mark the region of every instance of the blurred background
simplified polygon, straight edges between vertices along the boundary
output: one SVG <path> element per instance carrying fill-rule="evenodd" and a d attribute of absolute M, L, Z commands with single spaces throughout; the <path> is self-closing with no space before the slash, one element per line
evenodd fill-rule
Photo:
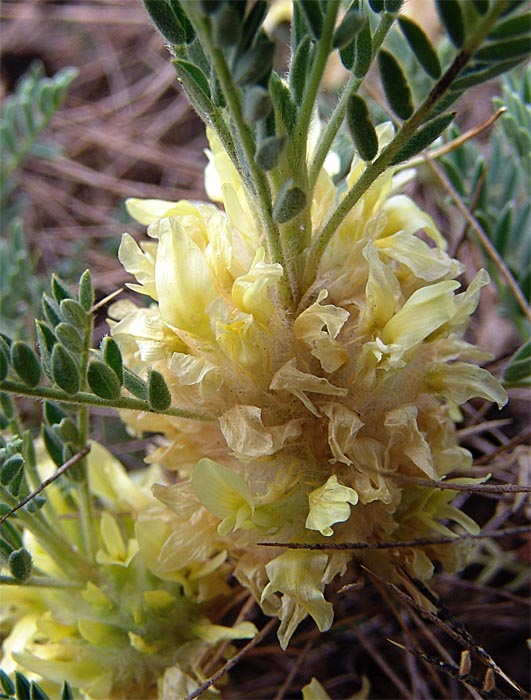
<path fill-rule="evenodd" d="M 141 3 L 134 0 L 78 0 L 50 2 L 43 0 L 9 0 L 1 3 L 1 97 L 9 95 L 30 66 L 41 63 L 48 77 L 67 67 L 76 67 L 79 73 L 69 88 L 63 105 L 46 130 L 44 140 L 59 148 L 53 158 L 28 157 L 15 175 L 19 192 L 24 198 L 23 217 L 30 248 L 40 270 L 56 270 L 67 279 L 74 279 L 87 267 L 91 268 L 96 288 L 103 293 L 110 293 L 123 283 L 125 275 L 115 255 L 127 218 L 122 204 L 127 197 L 145 197 L 175 200 L 185 197 L 193 199 L 203 197 L 202 177 L 206 159 L 202 151 L 206 143 L 203 127 L 181 93 L 163 41 L 150 25 Z"/>

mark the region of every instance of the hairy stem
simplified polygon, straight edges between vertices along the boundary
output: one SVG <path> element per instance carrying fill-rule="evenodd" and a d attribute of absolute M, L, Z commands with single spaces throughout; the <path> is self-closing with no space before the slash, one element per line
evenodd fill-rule
<path fill-rule="evenodd" d="M 241 178 L 250 190 L 252 200 L 266 238 L 271 260 L 280 263 L 285 273 L 281 284 L 285 300 L 298 298 L 298 282 L 295 271 L 286 256 L 281 243 L 278 227 L 272 217 L 272 196 L 267 178 L 264 172 L 259 169 L 255 161 L 255 145 L 253 135 L 243 117 L 242 107 L 237 86 L 233 82 L 231 72 L 222 50 L 214 44 L 209 29 L 201 16 L 194 16 L 193 4 L 189 6 L 189 18 L 205 50 L 212 60 L 234 127 L 245 163 L 244 169 L 240 164 L 237 168 Z"/>
<path fill-rule="evenodd" d="M 317 52 L 310 73 L 309 77 L 304 89 L 301 105 L 295 130 L 294 145 L 294 152 L 300 154 L 301 162 L 305 163 L 309 127 L 321 81 L 330 53 L 335 22 L 339 6 L 339 0 L 330 0 L 328 3 L 322 33 L 317 43 Z"/>
<path fill-rule="evenodd" d="M 74 394 L 69 394 L 59 389 L 51 387 L 40 386 L 32 388 L 24 384 L 10 381 L 5 381 L 0 384 L 0 389 L 5 392 L 21 396 L 29 396 L 36 399 L 57 401 L 76 406 L 89 406 L 109 408 L 120 410 L 131 410 L 179 417 L 194 420 L 209 422 L 216 420 L 214 416 L 171 407 L 163 411 L 154 411 L 145 400 L 126 397 L 120 397 L 116 399 L 103 399 L 93 394 L 82 392 Z"/>
<path fill-rule="evenodd" d="M 86 458 L 82 457 L 79 465 L 84 477 L 76 484 L 79 498 L 80 522 L 85 552 L 90 561 L 94 562 L 97 545 L 88 472 L 88 466 Z M 81 387 L 82 391 L 87 388 L 87 368 L 91 344 L 93 326 L 92 315 L 88 315 L 83 341 L 83 347 L 80 359 L 80 376 L 84 378 Z M 77 427 L 80 438 L 80 445 L 85 446 L 88 440 L 89 426 L 89 416 L 88 407 L 84 405 L 77 408 Z"/>
<path fill-rule="evenodd" d="M 335 108 L 320 137 L 315 153 L 313 157 L 309 174 L 310 192 L 314 187 L 326 157 L 329 152 L 334 139 L 337 134 L 345 116 L 349 98 L 353 92 L 357 92 L 365 78 L 366 74 L 362 76 L 357 76 L 353 74 L 345 85 L 343 92 Z M 379 25 L 372 39 L 372 57 L 373 59 L 384 40 L 396 17 L 396 14 L 384 13 L 381 18 Z"/>

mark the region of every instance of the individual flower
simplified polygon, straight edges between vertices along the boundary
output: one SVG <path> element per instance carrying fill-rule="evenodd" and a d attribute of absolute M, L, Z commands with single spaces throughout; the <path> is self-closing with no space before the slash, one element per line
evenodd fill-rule
<path fill-rule="evenodd" d="M 451 493 L 438 488 L 453 472 L 467 470 L 472 456 L 458 444 L 454 422 L 458 405 L 476 395 L 503 404 L 507 398 L 500 384 L 476 363 L 489 357 L 462 338 L 488 276 L 482 270 L 464 291 L 456 278 L 464 268 L 447 254 L 445 241 L 432 219 L 399 190 L 405 178 L 391 169 L 378 178 L 350 211 L 324 251 L 312 283 L 302 290 L 302 299 L 295 311 L 282 301 L 282 265 L 268 259 L 265 241 L 236 171 L 213 134 L 206 176 L 207 193 L 225 208 L 203 203 L 128 200 L 128 211 L 148 228 L 149 242 L 138 245 L 125 233 L 119 253 L 123 266 L 137 278 L 131 288 L 148 297 L 148 307 L 119 303 L 113 310 L 112 334 L 121 346 L 128 366 L 143 375 L 152 367 L 164 375 L 176 407 L 204 414 L 205 421 L 141 414 L 125 417 L 132 430 L 161 432 L 166 438 L 149 458 L 176 472 L 176 484 L 156 487 L 156 495 L 171 511 L 159 525 L 157 575 L 178 577 L 187 518 L 195 521 L 187 566 L 201 561 L 216 546 L 227 550 L 238 580 L 251 591 L 266 613 L 281 618 L 279 637 L 285 647 L 299 622 L 309 613 L 322 631 L 332 625 L 332 609 L 325 597 L 325 586 L 344 571 L 351 557 L 346 551 L 318 552 L 257 547 L 257 543 L 370 543 L 454 533 L 451 523 L 470 531 L 473 525 L 451 503 Z M 405 568 L 415 577 L 430 578 L 435 559 L 454 569 L 463 561 L 464 549 L 441 546 L 424 549 L 416 547 L 358 553 L 376 571 L 392 579 L 397 566 Z M 309 212 L 313 237 L 317 236 L 343 195 L 324 169 L 318 177 Z M 350 186 L 362 175 L 365 164 L 355 156 L 347 181 Z M 393 137 L 391 125 L 377 128 L 381 148 Z M 434 486 L 410 487 L 402 477 L 422 477 Z"/>
<path fill-rule="evenodd" d="M 358 495 L 354 490 L 339 483 L 336 474 L 332 474 L 324 485 L 311 492 L 308 497 L 309 503 L 309 513 L 304 526 L 308 529 L 320 531 L 323 536 L 333 536 L 331 525 L 348 520 L 350 516 L 350 505 L 355 506 L 358 502 Z"/>
<path fill-rule="evenodd" d="M 93 443 L 88 460 L 88 474 L 93 497 L 97 498 L 100 510 L 96 513 L 94 527 L 97 545 L 95 556 L 77 576 L 65 572 L 62 561 L 48 552 L 46 540 L 27 531 L 23 532 L 23 541 L 33 560 L 33 575 L 28 582 L 4 587 L 0 604 L 0 625 L 5 638 L 2 647 L 2 667 L 7 674 L 18 669 L 34 678 L 51 697 L 58 697 L 61 683 L 67 679 L 78 697 L 96 699 L 141 697 L 168 700 L 183 697 L 202 682 L 200 657 L 222 641 L 252 637 L 256 631 L 251 623 L 244 622 L 230 628 L 210 621 L 222 597 L 230 592 L 227 585 L 226 552 L 221 550 L 203 557 L 200 563 L 183 561 L 173 577 L 158 576 L 152 563 L 153 551 L 150 547 L 160 531 L 160 522 L 138 524 L 143 516 L 157 505 L 148 488 L 159 471 L 143 476 L 143 483 L 139 485 L 103 447 Z M 58 537 L 67 533 L 69 542 L 83 543 L 80 515 L 74 495 L 62 484 L 56 482 L 47 488 L 47 502 L 41 511 Z M 39 456 L 39 471 L 42 478 L 50 476 L 54 468 L 43 452 Z"/>

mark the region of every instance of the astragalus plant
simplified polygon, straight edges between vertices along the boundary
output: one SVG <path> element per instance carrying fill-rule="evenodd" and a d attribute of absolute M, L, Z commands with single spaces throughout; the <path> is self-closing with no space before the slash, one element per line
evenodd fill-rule
<path fill-rule="evenodd" d="M 447 39 L 442 61 L 420 26 L 401 14 L 401 1 L 295 1 L 290 10 L 290 65 L 280 68 L 267 2 L 145 0 L 146 8 L 168 44 L 180 82 L 206 126 L 210 146 L 204 182 L 210 202 L 128 199 L 128 212 L 148 230 L 140 244 L 124 233 L 119 260 L 136 281 L 128 285 L 145 301 L 119 300 L 109 308 L 110 334 L 98 352 L 89 350 L 87 331 L 91 307 L 81 291 L 77 301 L 55 279 L 54 296 L 44 299 L 45 320 L 39 323 L 40 361 L 23 341 L 3 342 L 4 390 L 80 406 L 75 434 L 62 419 L 47 424 L 45 445 L 61 452 L 56 463 L 72 458 L 88 440 L 86 406 L 117 407 L 131 432 L 160 434 L 147 460 L 168 470 L 169 481 L 153 485 L 154 500 L 126 514 L 132 525 L 122 527 L 105 499 L 92 546 L 85 536 L 87 566 L 102 567 L 100 588 L 79 593 L 84 601 L 107 594 L 116 577 L 131 576 L 142 606 L 132 608 L 119 638 L 129 655 L 148 654 L 134 669 L 158 675 L 160 694 L 170 698 L 168 669 L 178 669 L 183 694 L 200 674 L 182 648 L 253 634 L 250 625 L 228 630 L 199 617 L 207 601 L 230 596 L 226 581 L 230 572 L 268 616 L 279 618 L 278 638 L 284 650 L 299 624 L 309 615 L 322 633 L 331 627 L 335 614 L 326 586 L 360 564 L 382 581 L 411 587 L 411 580 L 430 581 L 436 563 L 449 572 L 461 568 L 472 550 L 468 535 L 480 531 L 475 521 L 455 504 L 455 486 L 480 483 L 467 475 L 473 459 L 455 433 L 461 405 L 477 396 L 503 406 L 508 396 L 499 381 L 479 365 L 490 356 L 465 338 L 467 327 L 489 275 L 481 269 L 467 287 L 459 279 L 465 267 L 448 253 L 447 235 L 403 190 L 416 174 L 411 162 L 440 137 L 456 115 L 449 108 L 470 88 L 518 64 L 529 52 L 528 19 L 519 2 L 436 2 Z M 320 88 L 330 57 L 338 52 L 346 72 L 345 85 L 324 119 L 319 109 Z M 412 91 L 400 62 L 386 47 L 387 36 L 396 32 L 425 75 L 423 90 Z M 392 120 L 376 125 L 362 87 L 379 78 Z M 107 675 L 94 680 L 98 691 L 131 698 L 121 664 L 110 664 Z M 82 646 L 116 644 L 98 620 L 72 631 Z M 91 524 L 91 470 L 78 476 L 80 523 Z M 10 654 L 20 668 L 51 676 L 35 659 L 31 637 L 24 648 Z M 47 638 L 54 641 L 53 606 L 44 596 Z M 163 613 L 169 607 L 155 642 L 149 638 L 151 618 Z M 46 571 L 29 544 L 22 548 L 42 576 Z M 135 629 L 137 611 L 147 626 L 145 634 Z M 75 679 L 75 685 L 90 697 L 92 686 Z M 50 386 L 40 384 L 42 362 Z M 33 581 L 29 576 L 15 585 L 17 591 Z M 84 322 L 85 334 L 72 336 Z"/>

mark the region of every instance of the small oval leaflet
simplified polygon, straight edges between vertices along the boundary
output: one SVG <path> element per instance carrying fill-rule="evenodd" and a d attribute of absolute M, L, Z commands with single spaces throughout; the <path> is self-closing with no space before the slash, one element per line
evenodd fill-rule
<path fill-rule="evenodd" d="M 148 382 L 148 402 L 153 409 L 161 411 L 166 410 L 171 404 L 171 395 L 162 374 L 155 370 L 150 370 Z"/>
<path fill-rule="evenodd" d="M 53 349 L 51 359 L 51 371 L 53 380 L 55 384 L 69 394 L 74 394 L 78 392 L 80 388 L 80 373 L 76 362 L 73 356 L 61 343 L 57 343 Z"/>
<path fill-rule="evenodd" d="M 24 462 L 24 458 L 19 454 L 14 454 L 7 458 L 0 469 L 0 483 L 5 486 L 11 483 L 19 474 L 23 470 Z"/>
<path fill-rule="evenodd" d="M 60 304 L 60 312 L 63 318 L 62 319 L 76 328 L 82 330 L 85 328 L 87 321 L 87 313 L 83 307 L 76 301 L 72 299 L 64 299 Z"/>
<path fill-rule="evenodd" d="M 357 150 L 364 161 L 372 161 L 377 154 L 378 150 L 378 139 L 375 128 L 371 120 L 366 103 L 359 95 L 353 94 L 349 99 L 347 114 L 347 120 L 348 126 Z"/>
<path fill-rule="evenodd" d="M 256 153 L 255 160 L 257 165 L 264 170 L 268 171 L 276 167 L 278 164 L 286 143 L 286 139 L 285 135 L 280 137 L 270 137 L 263 140 L 259 145 Z"/>
<path fill-rule="evenodd" d="M 378 54 L 378 61 L 379 69 L 386 97 L 391 108 L 401 119 L 406 120 L 412 115 L 414 110 L 411 93 L 407 80 L 398 62 L 390 52 L 381 49 Z"/>
<path fill-rule="evenodd" d="M 30 578 L 32 571 L 32 558 L 29 552 L 26 549 L 22 548 L 12 552 L 8 560 L 8 565 L 11 575 L 18 580 L 25 581 Z"/>
<path fill-rule="evenodd" d="M 124 368 L 124 375 L 123 382 L 126 389 L 132 394 L 136 397 L 146 401 L 147 398 L 147 388 L 146 384 L 142 379 L 126 368 Z"/>
<path fill-rule="evenodd" d="M 274 220 L 281 224 L 289 221 L 301 212 L 306 205 L 306 195 L 302 189 L 294 184 L 293 180 L 291 177 L 282 187 L 278 195 L 273 208 L 273 216 Z"/>
<path fill-rule="evenodd" d="M 91 275 L 89 270 L 85 270 L 80 278 L 78 292 L 78 300 L 83 309 L 88 312 L 91 308 L 94 302 L 94 294 L 91 279 Z"/>
<path fill-rule="evenodd" d="M 439 78 L 441 74 L 441 65 L 437 54 L 433 46 L 421 27 L 408 17 L 399 17 L 398 22 L 401 30 L 415 56 L 422 67 L 429 76 L 435 79 Z"/>
<path fill-rule="evenodd" d="M 18 340 L 12 343 L 10 355 L 12 365 L 16 372 L 25 384 L 31 387 L 36 387 L 39 383 L 41 375 L 41 366 L 38 358 L 32 347 L 28 343 Z"/>
<path fill-rule="evenodd" d="M 465 28 L 462 10 L 458 0 L 436 0 L 436 7 L 441 21 L 448 34 L 449 38 L 457 48 L 462 48 L 465 38 Z"/>
<path fill-rule="evenodd" d="M 121 393 L 121 384 L 114 370 L 109 366 L 103 362 L 97 359 L 91 359 L 88 366 L 87 373 L 87 380 L 90 388 L 96 395 L 102 398 L 111 400 L 119 397 Z"/>
<path fill-rule="evenodd" d="M 101 352 L 103 361 L 114 371 L 120 383 L 123 383 L 123 363 L 120 349 L 114 338 L 107 336 L 103 339 L 101 346 Z"/>
<path fill-rule="evenodd" d="M 272 108 L 272 101 L 268 91 L 261 86 L 257 85 L 250 88 L 246 93 L 244 99 L 244 107 L 243 105 L 244 119 L 249 123 L 253 123 L 267 116 L 270 112 Z"/>

